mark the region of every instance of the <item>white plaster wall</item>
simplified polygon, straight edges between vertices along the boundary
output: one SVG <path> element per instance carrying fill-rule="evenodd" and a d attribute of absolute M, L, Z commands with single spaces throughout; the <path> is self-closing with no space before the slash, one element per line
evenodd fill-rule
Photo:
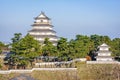
<path fill-rule="evenodd" d="M 98 56 L 111 56 L 111 53 L 98 53 Z"/>
<path fill-rule="evenodd" d="M 50 32 L 46 33 L 42 32 L 31 32 L 28 34 L 33 35 L 57 35 L 54 33 Z"/>
<path fill-rule="evenodd" d="M 48 40 L 53 41 L 57 41 L 57 39 L 55 38 L 51 38 Z"/>
<path fill-rule="evenodd" d="M 39 23 L 41 22 L 42 24 L 41 20 L 46 23 L 50 21 L 49 20 L 41 19 L 35 21 Z"/>
<path fill-rule="evenodd" d="M 100 50 L 103 50 L 108 51 L 110 49 L 108 48 L 100 48 Z"/>
<path fill-rule="evenodd" d="M 46 38 L 34 38 L 37 40 L 43 42 L 45 39 Z M 59 41 L 57 39 L 53 38 L 49 38 L 49 41 Z"/>
<path fill-rule="evenodd" d="M 34 26 L 33 29 L 47 29 L 52 30 L 52 28 L 48 26 L 49 27 L 43 27 L 45 26 L 41 27 L 43 26 L 38 27 L 40 26 Z"/>
<path fill-rule="evenodd" d="M 36 38 L 36 40 L 43 41 L 44 41 L 44 38 Z"/>
<path fill-rule="evenodd" d="M 113 59 L 111 58 L 97 58 L 97 61 L 113 61 Z"/>

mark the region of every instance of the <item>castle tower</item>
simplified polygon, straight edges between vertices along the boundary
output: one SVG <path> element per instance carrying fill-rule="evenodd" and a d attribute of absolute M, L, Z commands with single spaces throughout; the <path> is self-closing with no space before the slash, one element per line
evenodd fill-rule
<path fill-rule="evenodd" d="M 111 52 L 109 50 L 110 47 L 106 44 L 104 43 L 98 47 L 99 49 L 98 53 L 97 51 L 98 55 L 97 58 L 96 56 L 97 61 L 113 61 L 112 57 L 111 56 Z"/>
<path fill-rule="evenodd" d="M 52 27 L 50 18 L 48 18 L 42 11 L 41 14 L 35 18 L 35 21 L 33 25 L 32 26 L 32 30 L 28 31 L 30 32 L 28 33 L 41 43 L 43 43 L 45 38 L 49 38 L 49 41 L 53 43 L 53 45 L 56 45 L 58 40 L 58 36 L 57 38 L 56 33 L 53 29 L 53 25 Z"/>

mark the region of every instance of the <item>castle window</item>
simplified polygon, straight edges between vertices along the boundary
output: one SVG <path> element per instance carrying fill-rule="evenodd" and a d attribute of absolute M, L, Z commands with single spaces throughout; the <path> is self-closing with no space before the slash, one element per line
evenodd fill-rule
<path fill-rule="evenodd" d="M 43 20 L 40 21 L 43 22 Z"/>

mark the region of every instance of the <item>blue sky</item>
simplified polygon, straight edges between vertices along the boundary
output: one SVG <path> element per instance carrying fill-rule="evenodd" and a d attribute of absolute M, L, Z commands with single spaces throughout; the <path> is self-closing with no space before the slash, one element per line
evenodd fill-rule
<path fill-rule="evenodd" d="M 46 15 L 52 19 L 52 24 L 54 25 L 54 29 L 59 37 L 65 37 L 69 39 L 73 38 L 74 39 L 76 34 L 88 35 L 88 36 L 92 34 L 105 35 L 111 36 L 109 37 L 112 38 L 116 38 L 116 37 L 120 38 L 120 0 L 0 0 L 0 41 L 5 42 L 10 42 L 12 37 L 14 33 L 18 33 L 19 32 L 23 34 L 24 35 L 26 35 L 29 30 L 33 28 L 30 26 L 33 24 L 34 20 L 33 18 L 39 15 L 41 11 L 45 12 Z"/>

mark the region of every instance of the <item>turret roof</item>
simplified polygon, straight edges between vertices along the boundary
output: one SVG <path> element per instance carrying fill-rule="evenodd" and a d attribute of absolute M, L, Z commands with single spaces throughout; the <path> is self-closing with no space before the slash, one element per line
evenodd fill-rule
<path fill-rule="evenodd" d="M 44 33 L 48 32 L 57 33 L 53 30 L 45 29 L 33 29 L 28 32 L 44 32 Z"/>
<path fill-rule="evenodd" d="M 34 19 L 46 19 L 50 20 L 50 18 L 46 16 L 44 12 L 41 12 L 40 15 L 39 15 Z"/>
<path fill-rule="evenodd" d="M 111 48 L 105 43 L 101 44 L 103 45 L 98 46 L 98 48 L 104 47 Z"/>
<path fill-rule="evenodd" d="M 102 46 L 109 46 L 105 43 L 101 44 L 103 45 L 99 45 Z"/>
<path fill-rule="evenodd" d="M 40 26 L 38 27 L 42 26 L 46 26 L 53 27 L 53 25 L 47 24 L 32 24 L 31 26 L 35 27 L 33 26 Z"/>

